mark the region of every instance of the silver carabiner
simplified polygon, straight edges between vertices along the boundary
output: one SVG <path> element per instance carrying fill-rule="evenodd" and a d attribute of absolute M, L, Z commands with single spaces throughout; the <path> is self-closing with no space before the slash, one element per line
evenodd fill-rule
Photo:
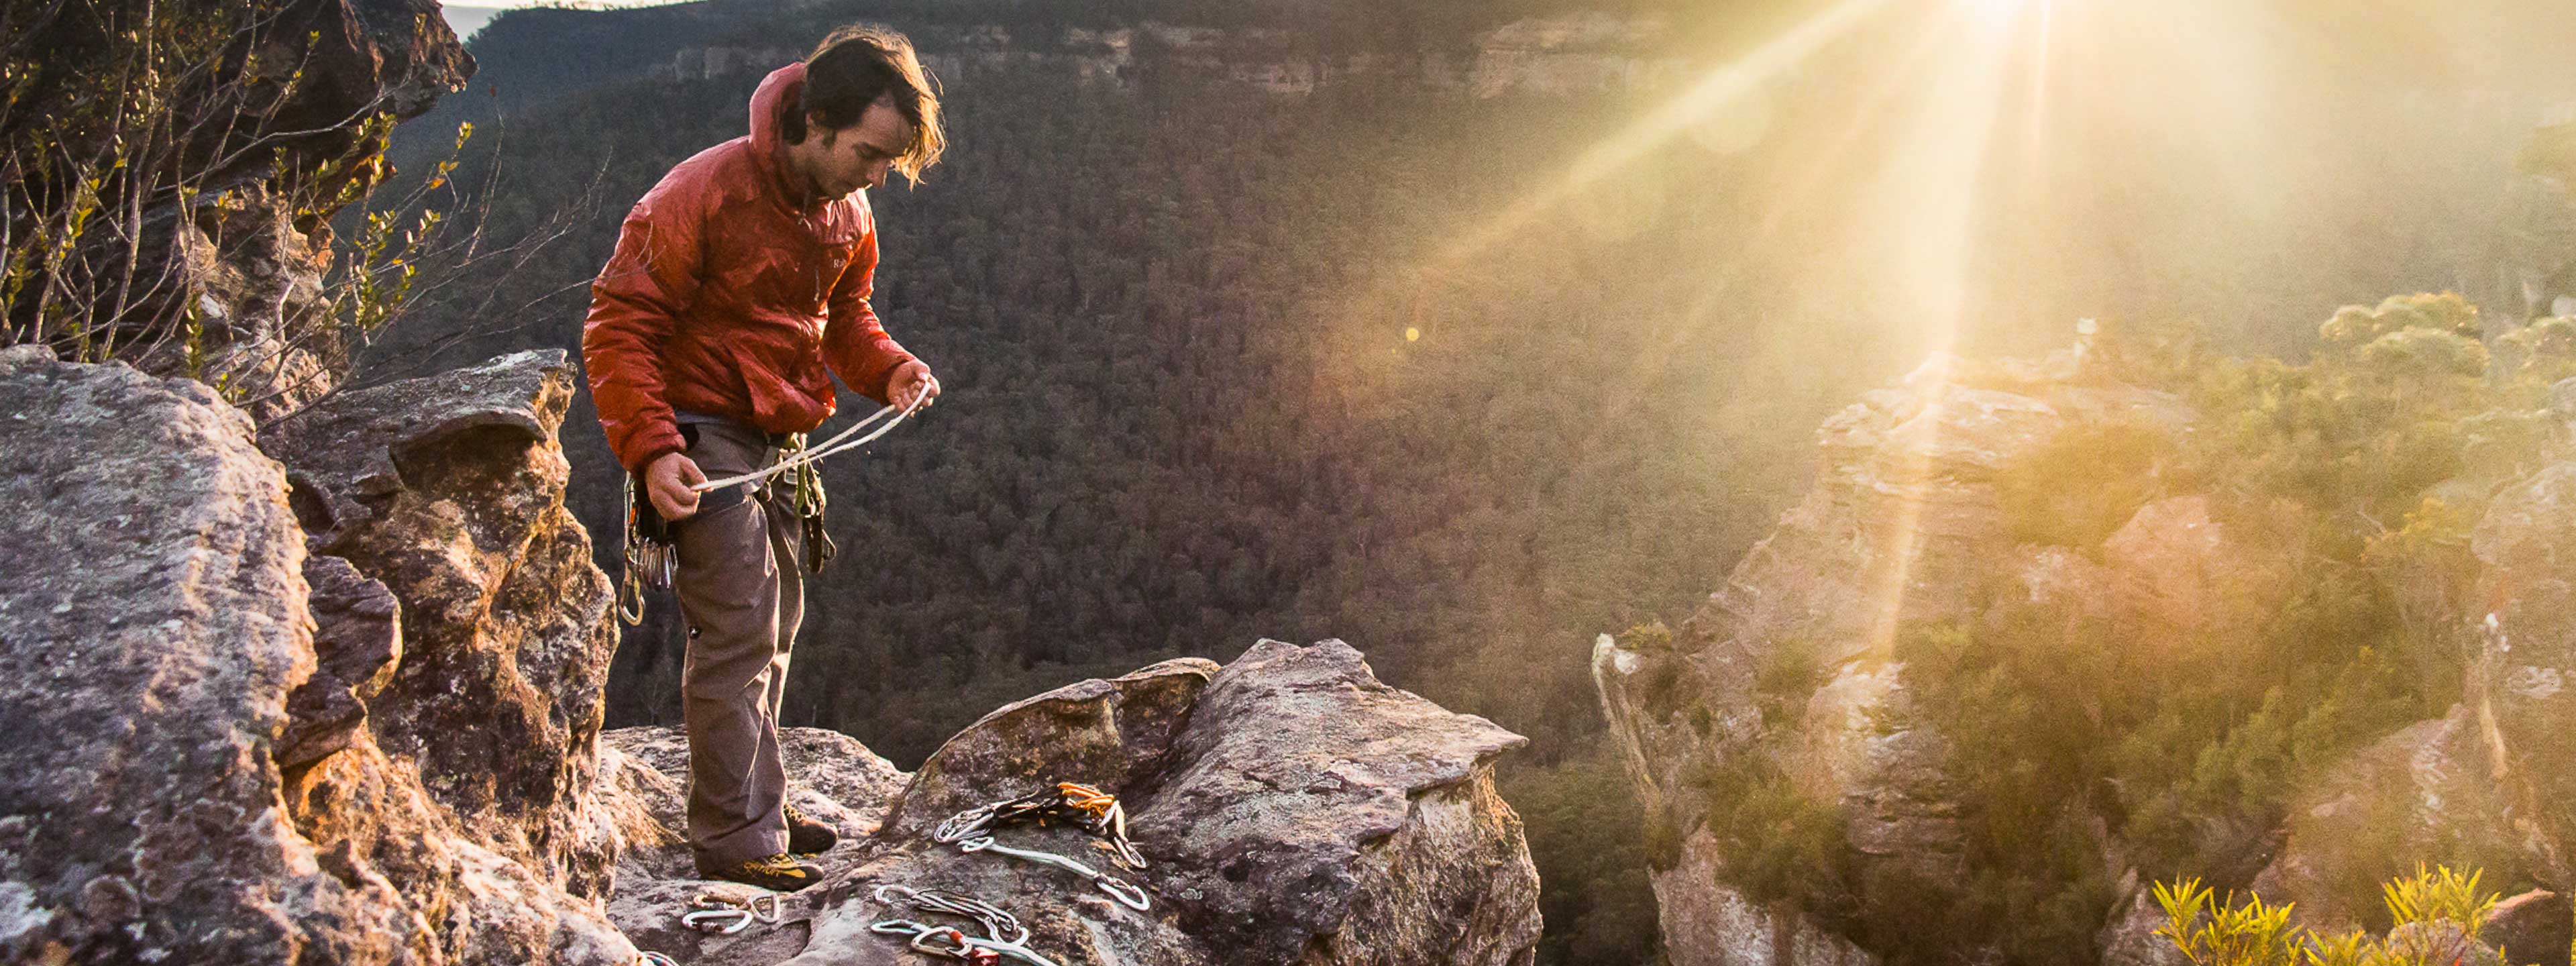
<path fill-rule="evenodd" d="M 737 908 L 722 908 L 718 909 L 698 909 L 683 914 L 682 921 L 685 927 L 705 933 L 729 935 L 741 932 L 749 927 L 756 917 L 750 910 Z"/>
<path fill-rule="evenodd" d="M 1150 900 L 1141 888 L 1094 869 L 1076 860 L 1052 853 L 1017 849 L 999 845 L 988 835 L 957 843 L 960 850 L 967 853 L 991 851 L 1029 861 L 1056 866 L 1090 879 L 1095 886 L 1118 902 L 1138 911 L 1150 911 Z"/>

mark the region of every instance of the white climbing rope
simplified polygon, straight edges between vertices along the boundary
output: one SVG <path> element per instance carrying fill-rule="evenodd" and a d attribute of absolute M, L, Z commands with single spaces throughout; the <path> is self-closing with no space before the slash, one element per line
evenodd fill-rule
<path fill-rule="evenodd" d="M 701 493 L 736 485 L 760 481 L 797 467 L 868 444 L 881 437 L 918 411 L 931 398 L 927 391 L 918 394 L 910 406 L 897 412 L 898 406 L 888 405 L 819 445 L 808 447 L 795 455 L 764 469 L 732 477 L 698 483 L 688 487 L 692 491 Z M 889 414 L 895 414 L 894 419 L 864 436 L 848 442 L 842 441 Z"/>

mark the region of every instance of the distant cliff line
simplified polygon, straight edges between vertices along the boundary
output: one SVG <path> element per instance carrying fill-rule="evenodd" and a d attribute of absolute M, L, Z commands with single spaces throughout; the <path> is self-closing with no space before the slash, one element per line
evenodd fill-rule
<path fill-rule="evenodd" d="M 1470 35 L 1454 46 L 1408 50 L 1328 51 L 1291 32 L 1275 28 L 1220 28 L 1148 22 L 1112 29 L 1017 27 L 995 24 L 920 27 L 911 31 L 933 73 L 954 76 L 983 69 L 1041 66 L 1067 70 L 1086 83 L 1129 89 L 1156 76 L 1214 77 L 1282 95 L 1308 94 L 1342 81 L 1393 84 L 1480 98 L 1506 95 L 1652 91 L 1678 87 L 1695 75 L 1696 61 L 1671 54 L 1660 43 L 1670 28 L 1661 18 L 1584 14 L 1524 19 Z M 801 55 L 802 50 L 786 45 L 732 43 L 683 47 L 646 74 L 663 80 L 697 80 L 764 71 Z"/>

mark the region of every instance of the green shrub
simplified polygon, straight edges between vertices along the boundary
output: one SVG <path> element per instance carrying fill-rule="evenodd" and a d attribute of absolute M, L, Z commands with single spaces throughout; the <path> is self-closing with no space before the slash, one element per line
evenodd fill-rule
<path fill-rule="evenodd" d="M 2093 549 L 2132 518 L 2140 507 L 2163 493 L 2162 474 L 2177 450 L 2163 428 L 2136 421 L 2084 422 L 2069 427 L 2012 463 L 1998 478 L 1998 495 L 2011 535 L 2020 542 Z"/>
<path fill-rule="evenodd" d="M 2154 896 L 2168 919 L 2156 931 L 2196 966 L 2456 966 L 2465 960 L 2498 899 L 2497 893 L 2479 893 L 2480 870 L 2463 875 L 2446 866 L 2418 866 L 2414 875 L 2392 879 L 2383 885 L 2384 901 L 2393 923 L 2387 940 L 2377 939 L 2362 931 L 2326 935 L 2289 923 L 2292 904 L 2271 905 L 2251 894 L 2242 901 L 2213 902 L 2213 892 L 2194 878 L 2154 883 Z M 2456 932 L 2432 928 L 2440 923 L 2458 927 Z M 2407 927 L 2422 927 L 2400 934 Z"/>

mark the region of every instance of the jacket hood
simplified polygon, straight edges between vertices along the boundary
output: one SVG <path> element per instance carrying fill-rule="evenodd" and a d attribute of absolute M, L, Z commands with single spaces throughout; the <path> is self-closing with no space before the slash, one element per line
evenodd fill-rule
<path fill-rule="evenodd" d="M 810 197 L 811 189 L 793 175 L 785 155 L 789 147 L 783 133 L 789 111 L 798 109 L 805 70 L 803 62 L 794 62 L 771 72 L 755 90 L 750 103 L 750 131 L 751 155 L 768 180 L 779 201 L 792 209 L 802 209 L 820 200 Z"/>
<path fill-rule="evenodd" d="M 794 62 L 773 71 L 759 84 L 750 101 L 749 133 L 752 141 L 764 154 L 775 155 L 787 146 L 784 140 L 785 112 L 798 104 L 805 75 L 805 65 L 801 62 Z"/>

